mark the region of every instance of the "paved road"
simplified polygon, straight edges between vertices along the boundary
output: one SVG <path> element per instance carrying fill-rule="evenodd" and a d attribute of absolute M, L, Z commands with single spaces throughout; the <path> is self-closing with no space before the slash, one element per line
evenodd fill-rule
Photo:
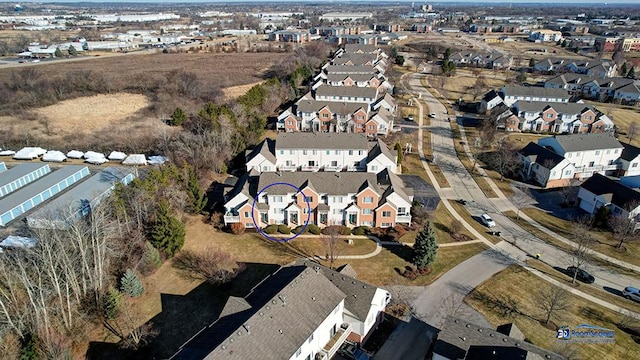
<path fill-rule="evenodd" d="M 454 146 L 451 128 L 445 106 L 423 87 L 420 80 L 421 74 L 410 74 L 409 83 L 412 93 L 418 94 L 429 107 L 430 112 L 436 112 L 436 118 L 431 121 L 432 144 L 436 158 L 435 162 L 443 172 L 451 187 L 442 189 L 442 195 L 448 199 L 455 199 L 462 198 L 469 201 L 467 208 L 472 215 L 477 217 L 484 212 L 488 213 L 495 221 L 497 225 L 493 230 L 501 231 L 502 238 L 507 241 L 500 244 L 501 248 L 517 260 L 524 260 L 523 253 L 530 254 L 541 254 L 544 261 L 553 266 L 564 267 L 569 266 L 570 256 L 565 252 L 546 243 L 524 230 L 502 214 L 502 211 L 515 210 L 512 203 L 505 198 L 488 199 L 472 178 L 457 156 Z M 630 285 L 640 288 L 640 280 L 620 274 L 597 265 L 590 263 L 586 269 L 596 277 L 595 286 L 600 288 L 609 287 L 615 289 L 621 289 Z M 511 246 L 514 242 L 518 247 Z"/>

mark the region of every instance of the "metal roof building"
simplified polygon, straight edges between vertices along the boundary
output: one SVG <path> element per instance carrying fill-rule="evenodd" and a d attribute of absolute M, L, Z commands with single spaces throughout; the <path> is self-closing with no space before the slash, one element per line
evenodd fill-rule
<path fill-rule="evenodd" d="M 77 185 L 70 191 L 66 192 L 27 216 L 27 222 L 30 227 L 37 228 L 55 228 L 62 229 L 67 228 L 67 221 L 79 218 L 88 214 L 92 207 L 96 206 L 106 196 L 113 190 L 117 183 L 128 184 L 136 177 L 135 170 L 130 168 L 108 167 Z"/>
<path fill-rule="evenodd" d="M 0 197 L 3 197 L 12 192 L 17 190 L 30 183 L 51 172 L 49 166 L 45 164 L 31 163 L 24 163 L 16 166 L 4 172 L 0 173 Z"/>
<path fill-rule="evenodd" d="M 68 165 L 34 182 L 28 186 L 5 197 L 0 200 L 0 225 L 5 226 L 19 216 L 71 186 L 83 178 L 89 175 L 89 171 L 88 167 L 80 165 Z"/>

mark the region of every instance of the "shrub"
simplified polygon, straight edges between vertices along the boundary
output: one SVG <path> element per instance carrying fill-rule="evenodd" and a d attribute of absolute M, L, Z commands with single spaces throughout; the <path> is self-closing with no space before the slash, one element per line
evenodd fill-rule
<path fill-rule="evenodd" d="M 307 225 L 306 229 L 304 225 L 300 225 L 293 229 L 292 232 L 295 234 L 305 234 L 309 232 L 309 228 Z"/>
<path fill-rule="evenodd" d="M 451 235 L 455 235 L 460 233 L 462 231 L 463 227 L 462 223 L 459 220 L 455 219 L 451 222 L 451 223 L 449 227 L 449 231 Z"/>
<path fill-rule="evenodd" d="M 264 233 L 271 235 L 272 234 L 276 234 L 278 231 L 278 225 L 272 224 L 267 226 L 263 229 Z"/>
<path fill-rule="evenodd" d="M 351 234 L 351 230 L 349 227 L 340 225 L 330 225 L 332 226 L 328 226 L 323 229 L 322 229 L 321 233 L 327 235 L 336 233 L 338 234 L 345 235 L 349 235 Z"/>
<path fill-rule="evenodd" d="M 232 223 L 230 226 L 230 228 L 231 232 L 235 235 L 240 235 L 244 233 L 246 229 L 243 223 Z"/>
<path fill-rule="evenodd" d="M 307 228 L 308 232 L 312 234 L 317 235 L 321 234 L 321 230 L 320 229 L 317 225 L 313 224 L 309 224 Z"/>
<path fill-rule="evenodd" d="M 360 227 L 356 227 L 350 232 L 354 235 L 367 235 L 369 232 L 369 227 L 367 226 L 358 226 Z"/>
<path fill-rule="evenodd" d="M 281 224 L 277 226 L 277 231 L 282 234 L 289 234 L 291 233 L 291 229 L 287 226 L 285 224 Z"/>
<path fill-rule="evenodd" d="M 393 229 L 397 234 L 397 238 L 402 237 L 406 232 L 406 230 L 404 226 L 400 224 L 396 224 Z"/>

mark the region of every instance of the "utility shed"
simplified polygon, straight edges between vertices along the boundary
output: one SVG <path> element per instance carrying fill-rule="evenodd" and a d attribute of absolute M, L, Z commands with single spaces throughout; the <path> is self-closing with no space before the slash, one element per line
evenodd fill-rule
<path fill-rule="evenodd" d="M 128 184 L 136 177 L 135 170 L 130 168 L 108 167 L 77 185 L 70 191 L 66 192 L 27 216 L 27 224 L 33 228 L 51 228 L 64 229 L 68 227 L 68 221 L 77 219 L 87 215 L 93 206 L 94 208 L 103 198 L 111 193 L 117 183 Z"/>
<path fill-rule="evenodd" d="M 88 167 L 80 165 L 70 165 L 62 168 L 41 179 L 34 182 L 28 186 L 5 197 L 0 200 L 0 225 L 4 226 L 26 212 L 69 187 L 83 178 L 89 175 L 89 171 Z"/>
<path fill-rule="evenodd" d="M 0 198 L 1 198 L 14 191 L 15 191 L 28 184 L 51 172 L 49 165 L 45 164 L 31 163 L 25 163 L 16 166 L 4 172 L 0 173 Z"/>

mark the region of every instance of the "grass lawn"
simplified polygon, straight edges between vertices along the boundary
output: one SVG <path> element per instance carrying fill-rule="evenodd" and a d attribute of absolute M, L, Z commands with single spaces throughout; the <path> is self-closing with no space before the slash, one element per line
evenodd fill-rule
<path fill-rule="evenodd" d="M 414 280 L 409 280 L 400 275 L 399 271 L 401 271 L 412 264 L 410 262 L 413 251 L 409 246 L 384 246 L 380 254 L 372 258 L 361 260 L 338 260 L 333 266 L 340 266 L 347 263 L 353 267 L 357 274 L 358 279 L 365 281 L 377 286 L 392 285 L 407 285 L 416 286 L 427 285 L 433 282 L 443 274 L 460 263 L 486 249 L 486 246 L 480 243 L 475 243 L 471 244 L 444 248 L 439 249 L 437 259 L 430 274 L 421 276 Z"/>
<path fill-rule="evenodd" d="M 483 192 L 486 196 L 490 198 L 494 198 L 498 197 L 497 195 L 490 186 L 486 179 L 476 171 L 473 168 L 473 160 L 468 157 L 466 153 L 462 144 L 462 139 L 460 129 L 458 123 L 451 123 L 451 126 L 454 137 L 454 147 L 458 157 L 463 165 L 470 174 L 478 186 Z M 476 167 L 483 165 L 479 162 L 476 162 Z"/>
<path fill-rule="evenodd" d="M 594 240 L 589 247 L 598 252 L 635 265 L 640 265 L 640 258 L 638 254 L 640 250 L 640 243 L 637 241 L 626 241 L 621 250 L 616 248 L 618 241 L 612 236 L 611 232 L 605 231 L 594 230 L 589 232 Z M 571 240 L 573 239 L 572 226 L 571 222 L 556 217 L 538 209 L 531 208 L 521 210 L 542 225 L 555 232 Z"/>
<path fill-rule="evenodd" d="M 569 306 L 567 310 L 559 311 L 550 319 L 558 326 L 566 325 L 572 328 L 580 324 L 587 324 L 599 326 L 615 331 L 615 344 L 581 344 L 573 346 L 557 343 L 555 330 L 543 326 L 540 321 L 543 317 L 543 313 L 538 309 L 535 294 L 542 292 L 546 288 L 553 286 L 518 266 L 513 265 L 497 274 L 476 288 L 464 301 L 487 317 L 491 324 L 495 326 L 511 322 L 515 323 L 529 341 L 538 346 L 558 352 L 565 350 L 571 350 L 576 352 L 577 358 L 584 359 L 627 359 L 640 358 L 640 347 L 630 334 L 617 327 L 623 317 L 621 315 L 569 293 Z M 503 311 L 509 309 L 517 311 Z"/>
<path fill-rule="evenodd" d="M 606 301 L 611 304 L 619 306 L 628 310 L 640 313 L 640 303 L 635 302 L 632 300 L 628 300 L 621 296 L 604 291 L 594 286 L 577 281 L 575 283 L 571 283 L 572 279 L 571 277 L 557 270 L 541 261 L 533 259 L 530 259 L 526 261 L 528 265 L 563 283 L 579 290 L 583 292 Z"/>
<path fill-rule="evenodd" d="M 452 237 L 449 230 L 454 218 L 442 202 L 440 202 L 433 213 L 430 218 L 435 232 L 438 244 L 442 244 L 456 242 Z M 417 231 L 409 231 L 402 236 L 399 240 L 399 242 L 411 244 L 414 243 L 417 234 L 423 227 L 418 227 Z M 464 228 L 459 232 L 471 240 L 475 238 Z"/>
<path fill-rule="evenodd" d="M 454 201 L 450 201 L 450 204 L 463 219 L 475 229 L 482 234 L 486 234 L 485 238 L 486 238 L 493 243 L 496 244 L 500 242 L 501 238 L 491 235 L 487 234 L 488 229 L 488 228 L 483 225 L 475 218 L 470 214 L 466 207 Z M 447 201 L 446 199 L 441 201 Z"/>

